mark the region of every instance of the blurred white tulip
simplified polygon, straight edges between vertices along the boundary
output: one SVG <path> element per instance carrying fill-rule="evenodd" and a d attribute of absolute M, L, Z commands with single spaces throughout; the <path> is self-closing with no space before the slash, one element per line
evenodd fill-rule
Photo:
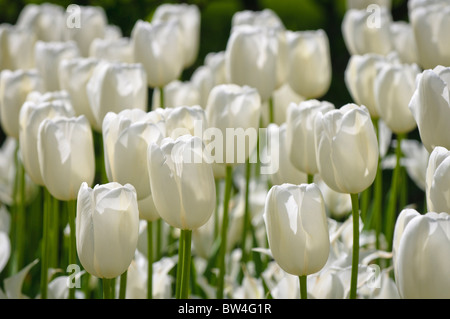
<path fill-rule="evenodd" d="M 173 108 L 181 106 L 192 106 L 200 104 L 200 94 L 195 85 L 191 81 L 186 81 L 174 80 L 166 85 L 163 89 L 164 97 L 164 108 Z M 153 90 L 152 101 L 152 110 L 154 110 L 161 107 L 160 102 L 160 88 L 156 88 Z"/>
<path fill-rule="evenodd" d="M 36 70 L 17 70 L 15 71 L 5 70 L 0 73 L 0 119 L 3 131 L 8 135 L 17 139 L 19 139 L 19 114 L 23 104 L 26 100 L 29 93 L 33 91 L 43 91 L 43 81 L 39 74 Z"/>
<path fill-rule="evenodd" d="M 122 37 L 118 39 L 109 39 L 95 38 L 90 45 L 89 54 L 90 57 L 112 61 L 118 62 L 129 63 L 134 63 L 134 58 L 133 47 L 130 39 L 128 38 Z"/>
<path fill-rule="evenodd" d="M 118 113 L 125 109 L 134 108 L 147 111 L 147 76 L 142 64 L 130 64 L 118 62 L 101 62 L 93 69 L 92 74 L 86 85 L 86 90 L 91 109 L 95 118 L 95 124 L 93 128 L 100 132 L 102 128 L 103 119 L 108 112 Z"/>
<path fill-rule="evenodd" d="M 450 197 L 447 190 L 450 189 L 450 153 L 446 148 L 438 146 L 434 148 L 430 155 L 426 173 L 426 198 L 428 211 L 439 212 L 445 212 L 450 213 Z"/>

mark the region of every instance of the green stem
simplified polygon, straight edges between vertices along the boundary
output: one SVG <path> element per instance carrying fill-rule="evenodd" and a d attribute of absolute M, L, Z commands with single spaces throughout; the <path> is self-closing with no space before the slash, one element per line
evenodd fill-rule
<path fill-rule="evenodd" d="M 113 280 L 111 279 L 104 278 L 102 279 L 103 287 L 103 299 L 113 299 L 113 293 L 112 295 L 113 289 Z"/>
<path fill-rule="evenodd" d="M 223 210 L 223 217 L 221 232 L 221 239 L 219 257 L 218 263 L 219 269 L 219 274 L 217 286 L 217 299 L 224 299 L 224 281 L 226 269 L 225 268 L 225 258 L 227 247 L 228 218 L 229 203 L 231 195 L 233 168 L 233 167 L 229 165 L 226 168 L 226 179 L 224 199 Z"/>
<path fill-rule="evenodd" d="M 153 267 L 153 222 L 149 221 L 147 221 L 147 249 L 148 269 L 147 290 L 147 299 L 152 299 L 153 294 L 152 293 L 152 289 Z"/>
<path fill-rule="evenodd" d="M 69 216 L 68 215 L 70 231 L 69 254 L 69 265 L 76 264 L 77 264 L 76 249 L 76 237 L 75 233 L 76 231 L 75 227 L 76 209 L 76 200 L 72 200 L 67 202 L 68 206 L 68 210 Z M 75 299 L 75 287 L 71 287 L 73 288 L 69 288 L 69 299 Z"/>
<path fill-rule="evenodd" d="M 314 182 L 314 174 L 307 174 L 307 183 L 310 184 Z"/>
<path fill-rule="evenodd" d="M 127 278 L 127 269 L 120 277 L 120 286 L 119 295 L 119 299 L 124 299 L 126 298 L 126 294 Z"/>
<path fill-rule="evenodd" d="M 358 266 L 359 262 L 359 211 L 358 194 L 351 194 L 352 209 L 353 229 L 353 237 L 352 260 L 351 280 L 350 295 L 350 299 L 356 299 L 357 293 Z"/>
<path fill-rule="evenodd" d="M 183 244 L 183 260 L 182 281 L 182 285 L 180 291 L 180 295 L 181 299 L 189 299 L 189 282 L 190 276 L 191 254 L 191 248 L 192 230 L 181 230 L 182 234 Z"/>
<path fill-rule="evenodd" d="M 273 97 L 272 95 L 269 99 L 268 103 L 269 107 L 269 124 L 275 122 L 274 117 L 274 106 Z"/>
<path fill-rule="evenodd" d="M 165 107 L 164 102 L 165 104 L 164 97 L 164 87 L 160 87 L 159 89 L 160 95 L 160 108 L 164 109 Z"/>
<path fill-rule="evenodd" d="M 182 277 L 183 266 L 184 258 L 183 233 L 181 233 L 180 236 L 179 240 L 178 259 L 177 269 L 176 278 L 176 289 L 175 298 L 177 299 L 181 299 L 181 295 Z"/>
<path fill-rule="evenodd" d="M 403 134 L 397 134 L 396 159 L 396 165 L 393 172 L 391 184 L 391 189 L 389 201 L 387 209 L 387 216 L 385 233 L 389 251 L 392 249 L 392 241 L 393 233 L 396 217 L 399 182 L 401 171 L 400 161 L 402 156 L 401 149 L 401 142 L 403 138 Z"/>
<path fill-rule="evenodd" d="M 301 275 L 303 276 L 299 276 L 300 288 L 300 298 L 303 299 L 307 299 L 307 276 L 305 275 Z"/>
<path fill-rule="evenodd" d="M 251 171 L 251 164 L 249 160 L 247 160 L 246 163 L 246 176 L 245 195 L 245 199 L 244 218 L 243 222 L 242 245 L 242 262 L 245 263 L 248 261 L 248 253 L 246 247 L 246 242 L 249 226 L 250 228 L 250 220 L 249 197 L 249 190 Z"/>
<path fill-rule="evenodd" d="M 41 274 L 40 285 L 41 299 L 46 299 L 47 297 L 48 280 L 49 256 L 49 228 L 51 207 L 51 203 L 52 199 L 50 194 L 44 186 L 43 192 L 44 190 L 44 198 L 43 221 L 43 235 L 41 251 Z"/>

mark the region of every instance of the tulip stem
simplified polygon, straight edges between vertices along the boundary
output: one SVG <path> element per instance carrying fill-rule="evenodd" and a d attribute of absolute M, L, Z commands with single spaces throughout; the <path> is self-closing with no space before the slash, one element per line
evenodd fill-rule
<path fill-rule="evenodd" d="M 272 95 L 269 99 L 268 103 L 269 107 L 269 124 L 272 123 L 274 123 L 274 104 L 273 97 Z"/>
<path fill-rule="evenodd" d="M 112 295 L 113 289 L 113 281 L 112 279 L 104 278 L 102 279 L 103 287 L 103 298 L 106 299 L 113 299 L 113 293 Z"/>
<path fill-rule="evenodd" d="M 120 286 L 119 295 L 119 299 L 124 299 L 126 298 L 126 294 L 127 278 L 127 269 L 125 272 L 121 274 L 120 279 Z"/>
<path fill-rule="evenodd" d="M 153 294 L 152 293 L 152 289 L 153 267 L 153 222 L 149 221 L 147 221 L 147 249 L 148 269 L 147 290 L 147 299 L 152 299 Z"/>
<path fill-rule="evenodd" d="M 221 239 L 219 257 L 218 263 L 219 269 L 219 275 L 217 285 L 217 299 L 224 299 L 224 289 L 225 267 L 225 258 L 227 247 L 228 217 L 229 203 L 231 195 L 232 183 L 233 168 L 231 165 L 227 165 L 226 170 L 226 178 L 224 199 L 223 212 L 223 217 L 221 232 Z"/>
<path fill-rule="evenodd" d="M 46 188 L 43 188 L 44 194 L 44 198 L 43 221 L 43 236 L 41 250 L 41 276 L 40 287 L 41 299 L 47 299 L 48 277 L 49 248 L 49 228 L 51 208 L 51 203 L 52 199 L 50 194 Z"/>
<path fill-rule="evenodd" d="M 245 263 L 248 261 L 248 255 L 246 246 L 248 230 L 250 226 L 250 221 L 249 198 L 249 188 L 251 172 L 251 164 L 249 160 L 247 160 L 246 163 L 246 174 L 245 197 L 245 202 L 244 217 L 243 224 L 242 247 L 242 262 Z"/>
<path fill-rule="evenodd" d="M 160 87 L 159 89 L 160 95 L 160 108 L 163 109 L 165 108 L 164 102 L 165 104 L 164 97 L 164 87 Z"/>
<path fill-rule="evenodd" d="M 303 299 L 307 299 L 307 276 L 305 275 L 301 275 L 303 276 L 299 276 L 300 288 L 300 298 Z"/>
<path fill-rule="evenodd" d="M 189 296 L 189 282 L 190 274 L 191 252 L 191 246 L 192 230 L 186 230 L 182 229 L 180 236 L 179 254 L 177 275 L 176 299 L 187 299 Z"/>
<path fill-rule="evenodd" d="M 353 236 L 352 259 L 351 281 L 350 292 L 350 299 L 356 299 L 357 293 L 358 266 L 359 262 L 359 211 L 358 194 L 351 194 L 352 209 L 353 229 Z"/>
<path fill-rule="evenodd" d="M 68 208 L 68 215 L 70 231 L 69 258 L 69 265 L 74 265 L 77 263 L 76 256 L 76 238 L 75 234 L 76 230 L 75 229 L 76 207 L 76 202 L 75 200 L 71 200 L 67 202 Z M 75 299 L 75 287 L 70 287 L 69 290 L 69 299 Z"/>
<path fill-rule="evenodd" d="M 390 195 L 387 210 L 387 221 L 385 232 L 388 245 L 388 250 L 392 250 L 392 240 L 394 227 L 396 218 L 397 202 L 399 184 L 399 180 L 401 172 L 400 160 L 402 155 L 401 150 L 401 142 L 403 138 L 403 134 L 397 134 L 396 157 L 396 165 L 393 172 L 392 176 L 391 187 Z"/>

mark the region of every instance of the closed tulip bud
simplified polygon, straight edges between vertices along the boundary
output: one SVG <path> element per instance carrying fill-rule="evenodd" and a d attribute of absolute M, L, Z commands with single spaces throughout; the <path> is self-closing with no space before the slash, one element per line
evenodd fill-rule
<path fill-rule="evenodd" d="M 201 17 L 199 8 L 195 5 L 191 5 L 182 3 L 180 4 L 163 4 L 158 6 L 155 11 L 152 20 L 153 21 L 159 20 L 166 21 L 170 19 L 174 19 L 180 23 L 183 41 L 183 54 L 184 62 L 183 67 L 186 68 L 191 66 L 196 60 L 198 53 L 200 41 L 200 29 Z"/>
<path fill-rule="evenodd" d="M 26 100 L 29 93 L 33 91 L 43 91 L 43 83 L 42 79 L 36 70 L 17 70 L 15 71 L 5 70 L 0 73 L 0 119 L 3 131 L 8 135 L 17 139 L 19 138 L 19 115 L 21 107 Z"/>
<path fill-rule="evenodd" d="M 274 172 L 271 176 L 272 185 L 280 185 L 286 183 L 296 184 L 307 183 L 307 176 L 304 172 L 299 170 L 293 165 L 288 156 L 283 155 L 288 153 L 287 136 L 287 127 L 286 122 L 280 126 L 272 123 L 267 126 L 269 139 L 275 152 L 278 152 L 278 156 L 274 157 L 271 153 L 272 159 L 276 158 L 281 162 L 277 163 L 270 161 L 269 165 L 273 165 L 273 168 L 269 171 Z"/>
<path fill-rule="evenodd" d="M 288 155 L 291 162 L 297 169 L 307 174 L 313 175 L 319 172 L 316 163 L 316 157 L 314 136 L 315 132 L 314 127 L 314 118 L 318 112 L 326 113 L 327 112 L 335 109 L 334 105 L 326 101 L 308 100 L 297 104 L 291 103 L 288 109 L 287 114 L 286 142 Z"/>
<path fill-rule="evenodd" d="M 96 125 L 96 120 L 94 116 L 93 111 L 90 106 L 86 88 L 89 80 L 92 75 L 94 68 L 99 64 L 100 60 L 93 58 L 80 58 L 66 59 L 62 60 L 59 66 L 59 80 L 61 89 L 66 91 L 69 95 L 76 115 L 85 115 L 92 126 Z"/>
<path fill-rule="evenodd" d="M 173 108 L 181 106 L 192 106 L 200 104 L 200 94 L 195 84 L 189 81 L 184 81 L 174 80 L 162 88 L 164 95 L 164 108 Z M 152 101 L 152 109 L 154 110 L 161 107 L 160 102 L 160 89 L 157 88 L 153 90 Z"/>
<path fill-rule="evenodd" d="M 417 45 L 419 62 L 420 66 L 424 69 L 429 69 L 441 65 L 450 66 L 450 47 L 447 40 L 447 35 L 450 31 L 450 6 L 448 2 L 435 2 L 431 1 L 423 4 L 411 9 L 409 15 L 410 20 L 413 28 Z"/>
<path fill-rule="evenodd" d="M 271 28 L 286 29 L 282 21 L 278 15 L 274 11 L 270 9 L 264 9 L 260 11 L 245 10 L 236 12 L 232 18 L 232 27 L 239 25 L 249 25 L 265 27 Z"/>
<path fill-rule="evenodd" d="M 314 184 L 304 184 L 298 185 L 284 184 L 273 186 L 267 195 L 264 211 L 264 217 L 270 250 L 275 260 L 282 269 L 291 275 L 303 276 L 315 273 L 322 269 L 328 259 L 330 248 L 330 243 L 324 202 L 319 188 Z"/>
<path fill-rule="evenodd" d="M 159 20 L 151 23 L 138 20 L 134 26 L 131 34 L 131 38 L 133 43 L 134 61 L 138 63 L 142 63 L 147 74 L 147 82 L 149 87 L 163 87 L 172 81 L 178 79 L 182 72 L 184 63 L 183 44 L 182 31 L 181 33 L 179 22 L 172 19 L 166 22 Z"/>
<path fill-rule="evenodd" d="M 69 59 L 79 57 L 80 55 L 79 49 L 74 41 L 62 42 L 49 42 L 37 41 L 35 48 L 35 56 L 36 66 L 44 81 L 44 87 L 46 91 L 56 91 L 60 89 L 60 83 L 58 71 L 59 63 L 64 59 Z"/>
<path fill-rule="evenodd" d="M 380 64 L 374 83 L 374 89 L 375 105 L 380 116 L 391 130 L 395 133 L 407 133 L 415 129 L 417 125 L 409 107 L 409 103 L 414 93 L 416 76 L 421 72 L 418 66 L 414 64 L 410 65 L 406 64 L 395 64 L 386 62 Z"/>
<path fill-rule="evenodd" d="M 172 226 L 184 230 L 191 230 L 199 228 L 207 222 L 215 209 L 216 199 L 215 183 L 211 164 L 204 151 L 204 146 L 200 138 L 194 136 L 184 135 L 175 140 L 168 138 L 162 141 L 161 145 L 151 144 L 148 149 L 148 167 L 152 192 L 154 203 L 162 219 Z"/>
<path fill-rule="evenodd" d="M 450 120 L 450 102 L 448 98 L 450 83 L 450 68 L 439 66 L 431 70 L 426 70 L 417 77 L 416 82 L 417 82 L 416 89 L 411 99 L 409 106 L 417 124 L 421 140 L 424 145 L 427 149 L 430 154 L 435 146 L 440 146 L 450 148 L 450 136 L 448 133 L 448 124 Z"/>
<path fill-rule="evenodd" d="M 80 116 L 76 118 L 58 117 L 54 119 L 46 119 L 41 123 L 38 133 L 38 156 L 41 174 L 44 182 L 50 194 L 59 200 L 67 201 L 76 199 L 80 185 L 84 182 L 92 185 L 95 175 L 95 164 L 93 140 L 91 128 L 85 116 Z"/>
<path fill-rule="evenodd" d="M 385 7 L 379 7 L 376 11 L 364 9 L 350 9 L 345 13 L 342 24 L 342 32 L 346 47 L 351 55 L 363 55 L 369 53 L 373 53 L 382 55 L 386 55 L 392 51 L 393 47 L 391 40 L 390 26 L 392 22 L 392 16 L 389 10 Z"/>
<path fill-rule="evenodd" d="M 390 28 L 393 46 L 394 46 L 394 50 L 398 53 L 400 60 L 404 63 L 412 64 L 414 63 L 418 64 L 419 61 L 418 56 L 418 51 L 413 29 L 412 28 L 411 24 L 404 21 L 397 21 L 392 23 Z"/>
<path fill-rule="evenodd" d="M 377 64 L 386 61 L 383 56 L 375 54 L 367 54 L 363 55 L 355 55 L 351 56 L 347 65 L 345 72 L 345 84 L 354 102 L 360 105 L 363 105 L 367 107 L 371 115 L 374 119 L 379 118 L 379 113 L 376 104 L 374 92 L 374 84 L 377 73 Z"/>
<path fill-rule="evenodd" d="M 423 215 L 410 210 L 403 210 L 398 218 L 395 230 L 396 249 L 393 251 L 395 278 L 400 297 L 407 299 L 446 299 L 450 298 L 450 277 L 449 273 L 450 265 L 450 251 L 448 248 L 450 244 L 450 215 L 446 213 L 440 213 L 430 212 Z"/>
<path fill-rule="evenodd" d="M 147 108 L 147 96 L 148 92 L 146 84 L 147 80 L 146 72 L 141 64 L 131 64 L 116 62 L 102 62 L 95 67 L 89 80 L 86 86 L 87 95 L 96 123 L 93 127 L 98 131 L 101 131 L 103 120 L 105 116 L 108 112 L 118 113 L 125 109 L 132 108 L 140 109 L 145 111 Z"/>
<path fill-rule="evenodd" d="M 112 112 L 107 113 L 104 119 L 102 128 L 104 144 L 106 173 L 109 181 L 113 181 L 122 184 L 131 183 L 136 189 L 137 197 L 140 201 L 150 195 L 150 186 L 147 165 L 147 149 L 151 143 L 160 143 L 165 136 L 157 124 L 152 121 L 150 115 L 139 109 L 127 109 L 117 114 Z"/>
<path fill-rule="evenodd" d="M 319 112 L 315 119 L 315 140 L 317 164 L 321 176 L 326 184 L 335 191 L 343 193 L 356 194 L 361 192 L 369 187 L 374 181 L 377 169 L 379 153 L 378 148 L 378 143 L 376 135 L 369 112 L 365 107 L 352 104 L 347 104 L 339 109 L 333 110 L 323 114 Z"/>
<path fill-rule="evenodd" d="M 118 39 L 105 39 L 97 38 L 93 40 L 90 46 L 89 55 L 91 57 L 107 60 L 115 62 L 132 63 L 134 62 L 134 58 L 133 47 L 130 39 L 123 37 Z"/>
<path fill-rule="evenodd" d="M 426 198 L 428 211 L 439 212 L 445 212 L 450 213 L 450 195 L 447 190 L 450 188 L 450 153 L 446 148 L 438 146 L 434 148 L 434 149 L 430 155 L 426 173 Z"/>
<path fill-rule="evenodd" d="M 329 42 L 327 35 L 322 29 L 314 31 L 306 31 L 288 32 L 287 36 L 289 48 L 288 67 L 288 72 L 287 79 L 289 84 L 296 93 L 308 99 L 318 98 L 324 95 L 329 89 L 331 82 L 331 74 L 332 76 Z"/>
<path fill-rule="evenodd" d="M 278 56 L 284 52 L 278 33 L 283 31 L 247 25 L 240 25 L 233 28 L 227 43 L 226 51 L 225 66 L 226 74 L 228 82 L 242 86 L 246 85 L 257 89 L 262 101 L 269 100 L 273 92 L 278 86 L 277 76 L 279 67 Z"/>
<path fill-rule="evenodd" d="M 224 84 L 213 87 L 209 96 L 206 111 L 208 127 L 220 130 L 221 136 L 217 136 L 207 147 L 215 149 L 215 162 L 230 165 L 235 165 L 239 163 L 244 163 L 256 147 L 257 139 L 257 130 L 259 126 L 261 103 L 260 97 L 256 89 L 246 86 L 240 86 L 233 84 Z M 248 135 L 249 143 L 239 137 L 236 143 L 235 138 L 236 134 L 246 139 Z M 205 136 L 206 140 L 212 136 Z"/>
<path fill-rule="evenodd" d="M 64 37 L 65 41 L 74 41 L 77 45 L 83 57 L 88 57 L 91 43 L 96 38 L 104 38 L 107 25 L 108 24 L 107 17 L 103 8 L 96 6 L 78 6 L 76 11 L 66 10 L 66 25 Z"/>
<path fill-rule="evenodd" d="M 35 32 L 29 28 L 6 24 L 0 24 L 0 47 L 1 49 L 0 60 L 3 64 L 3 69 L 17 70 L 20 69 L 31 69 L 35 68 L 34 46 L 37 40 Z"/>
<path fill-rule="evenodd" d="M 207 127 L 206 116 L 206 112 L 200 106 L 196 105 L 197 106 L 180 106 L 175 108 L 171 108 L 165 109 L 165 115 L 166 133 L 168 137 L 175 139 L 182 135 L 188 134 L 197 136 L 203 140 L 203 132 Z"/>
<path fill-rule="evenodd" d="M 99 278 L 113 278 L 119 276 L 127 270 L 135 254 L 137 246 L 139 230 L 139 215 L 135 189 L 130 183 L 123 186 L 115 182 L 96 186 L 92 189 L 84 182 L 79 189 L 77 203 L 76 230 L 76 245 L 79 259 L 86 271 Z"/>
<path fill-rule="evenodd" d="M 38 133 L 41 122 L 46 119 L 52 119 L 58 116 L 71 117 L 75 115 L 72 109 L 67 107 L 63 100 L 55 100 L 57 101 L 49 102 L 36 103 L 29 101 L 25 102 L 20 110 L 19 125 L 20 129 L 19 131 L 20 149 L 25 170 L 33 181 L 35 183 L 42 186 L 45 185 L 40 169 L 38 158 Z"/>
<path fill-rule="evenodd" d="M 37 39 L 48 42 L 59 41 L 63 41 L 63 31 L 66 27 L 65 12 L 64 8 L 62 6 L 50 3 L 43 3 L 39 5 L 35 4 L 27 4 L 20 12 L 16 25 L 22 28 L 26 28 L 32 30 L 36 33 Z"/>

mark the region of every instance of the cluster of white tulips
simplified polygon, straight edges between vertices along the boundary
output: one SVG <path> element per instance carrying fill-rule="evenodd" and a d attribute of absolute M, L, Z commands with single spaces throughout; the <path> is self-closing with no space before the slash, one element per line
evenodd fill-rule
<path fill-rule="evenodd" d="M 328 38 L 324 30 L 289 31 L 273 10 L 235 12 L 224 51 L 210 52 L 188 80 L 182 80 L 182 72 L 196 62 L 201 44 L 199 7 L 188 4 L 163 4 L 157 7 L 150 21 L 137 20 L 129 37 L 123 36 L 119 27 L 110 24 L 102 7 L 72 5 L 66 8 L 54 4 L 26 5 L 15 25 L 0 24 L 0 124 L 6 136 L 0 152 L 0 298 L 140 299 L 147 298 L 259 299 L 316 298 L 450 298 L 450 102 L 450 0 L 409 0 L 409 22 L 392 20 L 390 1 L 348 1 L 341 32 L 351 55 L 343 78 L 353 101 L 338 106 L 321 99 L 329 90 L 332 78 L 331 55 Z M 424 202 L 408 196 L 408 177 L 424 195 Z M 417 129 L 419 139 L 407 138 Z"/>

